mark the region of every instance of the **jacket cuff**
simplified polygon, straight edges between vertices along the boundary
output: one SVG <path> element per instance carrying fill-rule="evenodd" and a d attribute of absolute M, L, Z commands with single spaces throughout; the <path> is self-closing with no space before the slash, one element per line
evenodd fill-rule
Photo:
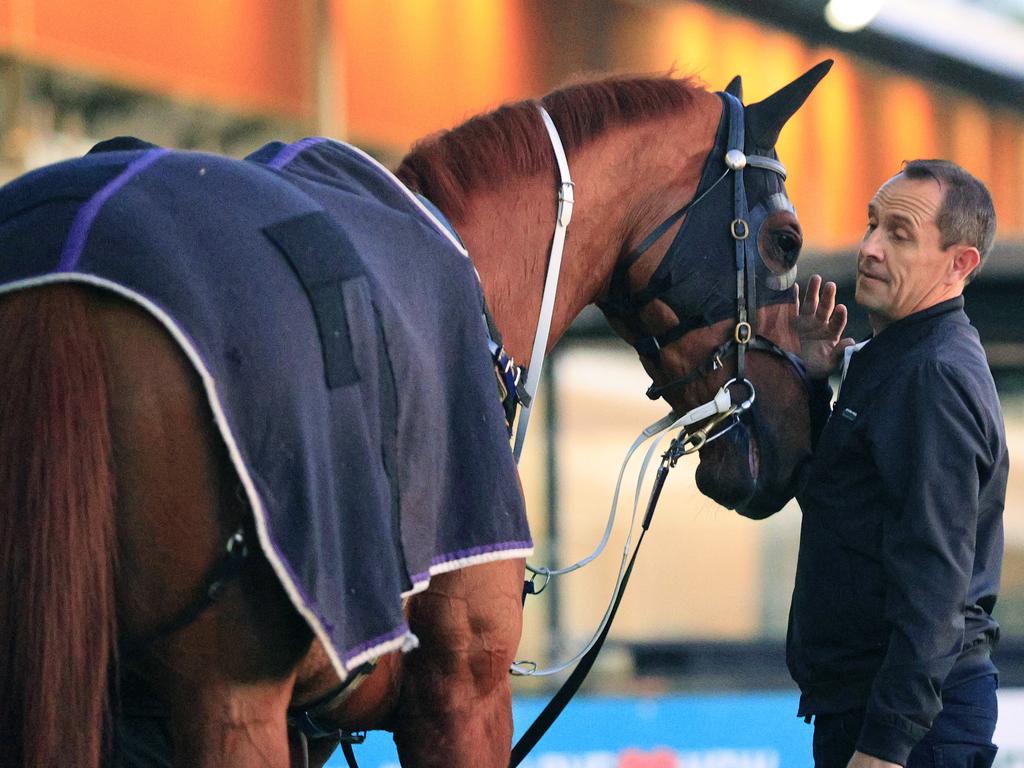
<path fill-rule="evenodd" d="M 894 715 L 882 716 L 868 712 L 865 716 L 862 728 L 856 744 L 857 751 L 890 762 L 905 766 L 911 751 L 927 732 L 923 727 L 903 718 Z"/>

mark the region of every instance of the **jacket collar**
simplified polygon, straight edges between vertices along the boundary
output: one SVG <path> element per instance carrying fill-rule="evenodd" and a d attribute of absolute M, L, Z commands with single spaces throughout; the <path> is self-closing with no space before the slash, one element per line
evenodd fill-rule
<path fill-rule="evenodd" d="M 890 339 L 894 341 L 903 336 L 919 325 L 940 317 L 964 311 L 964 296 L 959 295 L 914 313 L 892 323 L 877 335 L 871 334 L 867 339 Z"/>
<path fill-rule="evenodd" d="M 857 359 L 867 363 L 871 361 L 880 364 L 893 363 L 907 353 L 939 323 L 948 322 L 970 324 L 964 310 L 964 300 L 962 296 L 957 296 L 910 315 L 891 324 L 876 336 L 872 335 L 866 339 L 871 341 L 856 354 Z"/>

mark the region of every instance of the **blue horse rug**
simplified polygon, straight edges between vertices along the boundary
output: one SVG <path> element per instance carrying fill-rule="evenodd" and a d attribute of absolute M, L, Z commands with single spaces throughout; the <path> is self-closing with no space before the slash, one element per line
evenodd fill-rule
<path fill-rule="evenodd" d="M 200 377 L 217 426 L 254 512 L 260 545 L 294 604 L 324 645 L 341 677 L 385 651 L 414 648 L 417 641 L 403 618 L 402 598 L 425 588 L 434 574 L 489 561 L 528 556 L 532 545 L 488 348 L 478 278 L 462 246 L 391 173 L 356 148 L 320 138 L 266 146 L 243 161 L 199 153 L 172 151 L 124 138 L 78 159 L 36 170 L 0 189 L 0 293 L 55 282 L 84 283 L 114 292 L 151 313 L 177 341 Z"/>

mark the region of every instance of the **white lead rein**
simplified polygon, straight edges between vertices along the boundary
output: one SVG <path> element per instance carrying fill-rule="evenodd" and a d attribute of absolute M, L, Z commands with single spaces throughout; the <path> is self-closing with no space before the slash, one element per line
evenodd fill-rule
<path fill-rule="evenodd" d="M 675 429 L 684 427 L 683 421 L 687 417 L 677 418 L 674 413 L 669 413 L 643 430 L 628 450 L 619 472 L 614 492 L 608 524 L 600 544 L 591 555 L 572 566 L 562 569 L 540 571 L 530 568 L 536 573 L 543 573 L 549 576 L 576 570 L 592 560 L 602 551 L 608 539 L 616 513 L 623 478 L 627 464 L 636 450 L 647 441 L 657 437 L 648 449 L 638 475 L 631 520 L 623 550 L 623 556 L 612 594 L 612 602 L 622 580 L 628 560 L 638 512 L 638 505 L 642 486 L 650 460 L 665 434 Z M 542 669 L 533 661 L 516 661 L 511 665 L 510 673 L 517 676 L 547 676 L 559 673 L 573 665 L 591 649 L 609 621 L 613 603 L 609 603 L 593 636 L 579 652 L 564 662 L 548 668 Z"/>
<path fill-rule="evenodd" d="M 613 527 L 616 513 L 619 488 L 627 463 L 632 455 L 644 441 L 663 432 L 686 427 L 729 410 L 733 403 L 728 388 L 724 387 L 716 394 L 714 399 L 678 417 L 672 412 L 645 428 L 630 447 L 622 464 L 608 519 L 602 538 L 592 553 L 571 565 L 559 568 L 535 567 L 527 563 L 527 569 L 534 574 L 548 578 L 573 572 L 587 565 L 599 556 L 609 540 Z"/>
<path fill-rule="evenodd" d="M 572 216 L 574 201 L 574 190 L 564 149 L 555 125 L 545 108 L 538 104 L 538 108 L 549 136 L 560 175 L 557 215 L 534 344 L 520 396 L 521 406 L 513 452 L 516 463 L 520 461 L 534 399 L 540 380 L 553 314 L 564 245 L 568 226 Z"/>
<path fill-rule="evenodd" d="M 576 663 L 593 647 L 610 619 L 615 597 L 623 580 L 631 550 L 633 535 L 636 525 L 642 488 L 650 462 L 665 435 L 687 427 L 716 415 L 729 412 L 734 406 L 727 386 L 720 389 L 713 400 L 689 411 L 679 418 L 673 411 L 646 427 L 628 449 L 619 471 L 606 527 L 600 543 L 592 553 L 571 566 L 556 569 L 527 567 L 531 572 L 548 578 L 577 570 L 592 561 L 602 552 L 608 541 L 614 524 L 622 483 L 626 468 L 633 454 L 647 441 L 657 438 L 648 448 L 638 474 L 635 490 L 632 513 L 617 577 L 612 592 L 612 597 L 598 626 L 588 643 L 576 654 L 567 660 L 552 667 L 540 669 L 535 662 L 519 661 L 512 664 L 510 671 L 515 676 L 547 676 L 559 673 Z"/>

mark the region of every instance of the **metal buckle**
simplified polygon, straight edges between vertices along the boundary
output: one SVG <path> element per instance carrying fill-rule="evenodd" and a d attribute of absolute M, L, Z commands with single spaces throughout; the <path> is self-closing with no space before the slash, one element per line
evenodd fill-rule
<path fill-rule="evenodd" d="M 745 321 L 741 321 L 736 325 L 734 333 L 734 339 L 737 344 L 748 345 L 752 337 L 752 328 L 749 322 Z"/>
<path fill-rule="evenodd" d="M 745 240 L 749 235 L 749 227 L 746 221 L 740 217 L 732 221 L 730 225 L 730 230 L 734 239 L 739 240 Z M 739 231 L 738 229 L 738 225 L 743 225 Z"/>
<path fill-rule="evenodd" d="M 549 570 L 545 568 L 534 572 L 529 581 L 532 590 L 530 594 L 538 595 L 546 589 L 551 579 L 551 575 Z M 543 580 L 538 588 L 536 583 L 538 576 L 543 577 Z"/>
<path fill-rule="evenodd" d="M 752 383 L 747 378 L 732 378 L 723 385 L 726 389 L 735 384 L 745 386 L 748 390 L 749 395 L 747 399 L 735 404 L 734 407 L 735 411 L 741 413 L 749 410 L 756 398 L 756 391 Z"/>
<path fill-rule="evenodd" d="M 227 541 L 226 546 L 226 552 L 233 556 L 246 557 L 248 553 L 244 533 L 244 529 L 240 527 Z"/>
<path fill-rule="evenodd" d="M 499 369 L 495 368 L 495 373 L 499 394 L 499 398 L 503 403 L 509 396 L 509 391 L 505 382 L 505 377 Z"/>
<path fill-rule="evenodd" d="M 529 676 L 534 674 L 538 669 L 538 665 L 536 661 L 528 660 L 515 660 L 510 671 L 513 676 Z"/>
<path fill-rule="evenodd" d="M 574 183 L 571 181 L 564 181 L 560 184 L 558 198 L 559 204 L 557 218 L 562 227 L 567 227 L 571 221 L 574 203 Z"/>
<path fill-rule="evenodd" d="M 721 437 L 739 424 L 742 414 L 750 409 L 756 397 L 755 389 L 749 380 L 732 378 L 722 386 L 727 389 L 734 384 L 746 386 L 749 392 L 747 399 L 733 405 L 726 411 L 710 418 L 699 429 L 692 432 L 685 432 L 680 441 L 679 456 L 686 455 L 699 451 L 706 445 Z M 727 424 L 717 432 L 713 431 L 723 423 Z"/>

